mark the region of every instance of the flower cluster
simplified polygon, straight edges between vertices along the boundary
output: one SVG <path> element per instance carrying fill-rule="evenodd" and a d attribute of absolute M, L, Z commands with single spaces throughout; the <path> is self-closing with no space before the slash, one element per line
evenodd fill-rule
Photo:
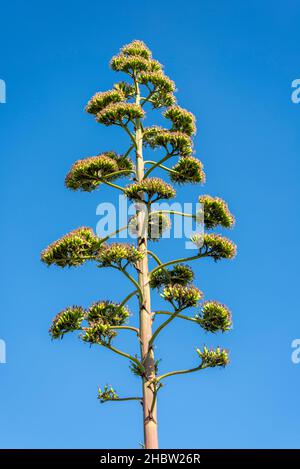
<path fill-rule="evenodd" d="M 152 148 L 162 147 L 165 148 L 168 153 L 172 154 L 176 154 L 182 156 L 188 156 L 192 154 L 192 142 L 190 137 L 183 132 L 167 130 L 158 126 L 153 126 L 145 128 L 143 138 L 144 136 L 144 144 L 148 145 Z"/>
<path fill-rule="evenodd" d="M 89 101 L 86 107 L 87 112 L 95 115 L 104 109 L 108 105 L 113 103 L 117 103 L 125 100 L 125 96 L 121 90 L 116 89 L 112 89 L 105 92 L 99 92 L 94 95 Z"/>
<path fill-rule="evenodd" d="M 149 217 L 146 216 L 145 218 L 144 224 L 148 223 L 148 232 L 147 236 L 150 241 L 157 241 L 161 237 L 163 233 L 171 227 L 171 222 L 169 217 L 161 213 L 150 213 Z M 129 221 L 128 227 L 129 231 L 132 235 L 138 235 L 138 220 L 135 214 Z M 145 227 L 142 227 L 141 233 L 143 233 Z"/>
<path fill-rule="evenodd" d="M 203 205 L 204 217 L 204 223 L 206 229 L 212 229 L 218 226 L 221 226 L 225 228 L 229 228 L 233 226 L 235 220 L 232 214 L 231 214 L 225 201 L 220 198 L 216 197 L 212 197 L 208 195 L 203 195 L 199 197 L 199 202 Z"/>
<path fill-rule="evenodd" d="M 133 103 L 129 103 L 119 102 L 120 103 L 115 103 L 107 105 L 103 110 L 96 114 L 96 118 L 98 122 L 108 126 L 116 124 L 124 123 L 123 121 L 124 119 L 126 123 L 133 120 L 137 118 L 144 118 L 144 112 L 142 108 L 138 105 Z"/>
<path fill-rule="evenodd" d="M 106 384 L 102 392 L 101 388 L 98 388 L 98 399 L 99 399 L 101 403 L 105 403 L 107 401 L 118 400 L 119 398 L 118 394 L 115 391 L 112 387 L 108 387 Z"/>
<path fill-rule="evenodd" d="M 150 59 L 152 58 L 152 54 L 150 50 L 143 41 L 137 40 L 135 40 L 130 43 L 125 45 L 121 48 L 120 52 L 126 56 L 140 56 L 146 59 Z"/>
<path fill-rule="evenodd" d="M 215 332 L 220 331 L 224 332 L 230 329 L 232 324 L 231 313 L 228 308 L 224 305 L 216 301 L 207 301 L 202 304 L 201 309 L 201 313 L 196 315 L 195 318 L 204 329 L 209 332 Z"/>
<path fill-rule="evenodd" d="M 124 81 L 121 81 L 114 84 L 114 89 L 123 94 L 126 99 L 133 97 L 135 93 L 135 89 L 134 85 L 132 85 Z"/>
<path fill-rule="evenodd" d="M 167 109 L 164 113 L 164 117 L 172 121 L 172 130 L 180 131 L 190 136 L 196 133 L 195 116 L 190 112 L 184 109 L 177 105 L 173 105 Z"/>
<path fill-rule="evenodd" d="M 76 161 L 67 175 L 65 181 L 66 187 L 73 190 L 80 190 L 90 192 L 97 188 L 102 181 L 111 181 L 132 172 L 134 167 L 132 160 L 128 157 L 123 155 L 118 155 L 113 152 L 107 152 L 93 157 L 90 157 Z"/>
<path fill-rule="evenodd" d="M 110 65 L 113 70 L 118 72 L 121 71 L 131 75 L 134 73 L 144 72 L 148 71 L 152 72 L 157 71 L 162 71 L 162 66 L 158 61 L 151 59 L 147 59 L 139 55 L 131 55 L 125 56 L 127 55 L 121 53 L 115 56 L 111 60 Z"/>
<path fill-rule="evenodd" d="M 204 367 L 208 367 L 225 366 L 229 363 L 229 359 L 228 352 L 224 349 L 220 349 L 222 348 L 218 347 L 214 350 L 213 349 L 209 350 L 205 345 L 202 352 L 200 349 L 197 349 L 197 354 L 201 357 L 202 361 L 202 366 Z"/>
<path fill-rule="evenodd" d="M 175 101 L 175 97 L 173 93 L 175 90 L 175 83 L 161 71 L 156 72 L 141 72 L 138 77 L 139 83 L 146 85 L 150 89 L 149 85 L 152 85 L 151 93 L 151 97 L 150 101 L 153 107 L 154 108 L 158 108 L 172 105 Z"/>
<path fill-rule="evenodd" d="M 135 266 L 138 261 L 144 257 L 144 253 L 139 251 L 132 245 L 125 243 L 113 243 L 108 245 L 107 244 L 102 247 L 98 254 L 97 259 L 99 263 L 99 267 L 107 267 L 112 266 L 122 268 L 122 260 Z"/>
<path fill-rule="evenodd" d="M 212 257 L 215 261 L 219 260 L 223 258 L 231 259 L 235 257 L 236 253 L 236 245 L 232 241 L 225 237 L 215 234 L 195 234 L 191 237 L 191 241 L 199 248 L 199 253 L 205 256 Z"/>
<path fill-rule="evenodd" d="M 83 308 L 79 306 L 71 306 L 73 307 L 68 307 L 56 315 L 52 322 L 52 324 L 49 330 L 50 335 L 54 339 L 62 338 L 64 334 L 70 332 L 81 329 L 81 324 L 85 317 L 85 312 Z"/>
<path fill-rule="evenodd" d="M 131 200 L 142 201 L 142 194 L 148 194 L 148 202 L 152 201 L 153 202 L 162 199 L 170 199 L 175 197 L 176 193 L 175 189 L 169 184 L 165 182 L 159 178 L 146 178 L 139 182 L 130 185 L 125 188 L 125 195 Z M 156 196 L 154 200 L 151 199 Z"/>
<path fill-rule="evenodd" d="M 169 269 L 165 268 L 160 268 L 151 274 L 150 281 L 150 288 L 160 288 L 166 285 L 172 285 L 176 284 L 179 285 L 186 286 L 192 282 L 194 278 L 194 274 L 190 266 L 183 264 L 176 264 L 173 268 Z"/>
<path fill-rule="evenodd" d="M 124 324 L 130 315 L 128 310 L 126 306 L 115 303 L 111 301 L 99 301 L 91 305 L 87 311 L 86 317 L 90 325 L 91 324 L 100 323 L 105 324 L 111 326 L 120 326 Z"/>
<path fill-rule="evenodd" d="M 110 344 L 111 341 L 117 334 L 113 328 L 124 324 L 129 316 L 129 311 L 125 306 L 109 301 L 101 301 L 91 305 L 86 312 L 86 318 L 90 327 L 84 328 L 84 333 L 81 337 L 83 341 L 95 344 L 105 345 Z"/>
<path fill-rule="evenodd" d="M 198 301 L 203 297 L 203 293 L 199 289 L 192 285 L 188 286 L 185 286 L 178 284 L 171 285 L 166 286 L 163 290 L 161 296 L 167 301 L 172 303 L 176 302 L 176 309 L 181 310 L 186 308 L 193 307 L 197 306 Z"/>
<path fill-rule="evenodd" d="M 93 304 L 86 310 L 81 307 L 77 306 L 68 307 L 61 312 L 55 317 L 49 330 L 49 332 L 53 339 L 62 338 L 65 333 L 80 330 L 84 331 L 84 334 L 80 336 L 85 342 L 96 343 L 105 345 L 110 343 L 111 339 L 116 336 L 115 327 L 123 325 L 129 317 L 129 310 L 123 305 L 109 301 L 100 301 Z M 83 327 L 83 321 L 87 321 L 88 327 Z"/>
<path fill-rule="evenodd" d="M 188 157 L 181 157 L 177 163 L 172 167 L 172 171 L 177 171 L 175 172 L 171 172 L 170 177 L 173 182 L 181 184 L 188 183 L 205 183 L 205 174 L 203 170 L 203 166 L 201 161 L 194 157 L 190 156 Z"/>
<path fill-rule="evenodd" d="M 117 335 L 115 331 L 108 325 L 101 322 L 97 322 L 88 327 L 84 329 L 84 334 L 81 335 L 81 339 L 85 342 L 92 344 L 104 345 L 110 345 L 112 339 Z"/>
<path fill-rule="evenodd" d="M 72 231 L 58 240 L 48 246 L 41 254 L 41 260 L 48 265 L 56 264 L 56 265 L 61 267 L 72 266 L 79 266 L 89 259 L 94 259 L 103 241 L 95 235 L 92 229 L 87 227 L 82 227 Z"/>

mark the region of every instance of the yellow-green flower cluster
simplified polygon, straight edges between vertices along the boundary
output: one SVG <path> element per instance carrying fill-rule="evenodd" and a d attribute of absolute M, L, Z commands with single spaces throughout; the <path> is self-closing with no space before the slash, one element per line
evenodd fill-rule
<path fill-rule="evenodd" d="M 112 328 L 123 325 L 129 317 L 129 311 L 125 306 L 109 301 L 101 301 L 91 305 L 86 312 L 86 316 L 89 326 L 84 329 L 84 333 L 81 337 L 83 341 L 95 344 L 105 345 L 110 343 L 112 339 L 117 335 L 117 332 Z"/>
<path fill-rule="evenodd" d="M 77 306 L 68 307 L 62 311 L 55 317 L 49 330 L 49 332 L 53 339 L 62 338 L 65 333 L 80 330 L 84 331 L 84 333 L 81 337 L 83 341 L 94 343 L 104 344 L 109 343 L 116 334 L 114 327 L 122 326 L 125 323 L 129 316 L 129 312 L 126 306 L 108 301 L 100 301 L 93 304 L 87 309 Z M 86 321 L 89 327 L 84 327 L 83 322 Z"/>
<path fill-rule="evenodd" d="M 144 112 L 142 108 L 138 105 L 133 103 L 120 102 L 118 103 L 114 103 L 107 105 L 101 112 L 97 113 L 96 118 L 98 122 L 108 126 L 116 124 L 124 124 L 137 118 L 144 118 Z"/>
<path fill-rule="evenodd" d="M 106 403 L 104 402 L 108 401 L 118 400 L 120 398 L 113 388 L 106 385 L 105 385 L 103 390 L 102 392 L 101 388 L 98 388 L 98 399 L 99 399 L 101 403 Z"/>
<path fill-rule="evenodd" d="M 125 243 L 114 243 L 103 245 L 98 254 L 97 259 L 99 263 L 99 267 L 106 267 L 113 266 L 121 268 L 122 266 L 122 262 L 125 261 L 130 264 L 134 265 L 140 260 L 144 257 L 144 253 L 139 251 L 132 245 Z"/>
<path fill-rule="evenodd" d="M 140 56 L 146 59 L 150 59 L 152 58 L 152 54 L 150 50 L 143 41 L 137 40 L 135 40 L 130 43 L 125 45 L 121 48 L 120 53 L 124 54 L 126 56 Z"/>
<path fill-rule="evenodd" d="M 175 131 L 168 130 L 158 126 L 153 126 L 145 128 L 143 138 L 144 136 L 144 144 L 148 145 L 152 148 L 163 147 L 168 153 L 183 156 L 188 156 L 192 154 L 192 142 L 190 137 L 183 132 Z"/>
<path fill-rule="evenodd" d="M 84 334 L 81 335 L 81 339 L 85 342 L 92 344 L 105 345 L 110 345 L 111 341 L 117 334 L 108 324 L 97 322 L 88 327 L 84 329 Z"/>
<path fill-rule="evenodd" d="M 161 296 L 167 301 L 172 303 L 176 302 L 176 307 L 178 310 L 182 310 L 186 308 L 193 307 L 197 306 L 198 301 L 203 297 L 203 293 L 199 289 L 194 286 L 188 285 L 190 286 L 185 286 L 178 284 L 168 285 L 163 289 Z"/>
<path fill-rule="evenodd" d="M 123 47 L 120 51 L 120 53 L 112 58 L 110 64 L 111 68 L 115 71 L 122 71 L 131 75 L 136 74 L 143 71 L 148 71 L 152 72 L 161 70 L 162 68 L 161 64 L 155 60 L 152 59 L 151 53 L 147 46 L 141 41 L 133 41 L 133 42 Z"/>
<path fill-rule="evenodd" d="M 110 104 L 120 102 L 125 100 L 125 96 L 121 90 L 113 89 L 105 92 L 99 92 L 94 95 L 89 101 L 86 107 L 87 112 L 95 115 L 101 111 Z"/>
<path fill-rule="evenodd" d="M 216 197 L 212 197 L 208 195 L 203 195 L 199 197 L 199 203 L 203 204 L 204 218 L 204 224 L 206 229 L 212 229 L 218 226 L 221 226 L 225 228 L 229 228 L 233 226 L 234 222 L 234 216 L 230 212 L 228 206 L 225 201 L 220 198 Z"/>
<path fill-rule="evenodd" d="M 149 215 L 149 217 L 144 217 L 146 218 L 144 222 L 146 224 L 148 221 L 148 232 L 147 236 L 150 241 L 157 241 L 161 237 L 163 233 L 171 227 L 171 222 L 168 216 L 161 213 L 154 213 Z M 138 224 L 137 217 L 135 214 L 129 221 L 128 227 L 129 231 L 132 235 L 138 235 Z M 141 231 L 143 232 L 143 228 Z"/>
<path fill-rule="evenodd" d="M 201 312 L 194 317 L 204 329 L 209 332 L 215 332 L 220 331 L 224 332 L 230 329 L 232 324 L 231 313 L 229 309 L 224 305 L 216 301 L 207 301 L 202 304 L 201 308 Z"/>
<path fill-rule="evenodd" d="M 236 245 L 232 241 L 227 238 L 220 235 L 214 234 L 195 234 L 191 237 L 191 241 L 199 248 L 199 254 L 203 254 L 201 255 L 211 257 L 216 261 L 224 258 L 231 259 L 235 257 L 236 253 Z"/>
<path fill-rule="evenodd" d="M 95 235 L 92 229 L 87 227 L 81 227 L 72 231 L 48 246 L 41 254 L 41 260 L 48 265 L 54 264 L 61 267 L 72 266 L 78 266 L 82 264 L 87 260 L 94 259 L 103 241 Z"/>
<path fill-rule="evenodd" d="M 151 95 L 150 103 L 152 104 L 153 108 L 158 108 L 167 106 L 171 106 L 175 101 L 174 90 L 175 92 L 175 83 L 161 71 L 156 72 L 141 72 L 138 76 L 138 81 L 139 83 L 147 86 L 150 91 Z"/>
<path fill-rule="evenodd" d="M 165 268 L 161 268 L 152 273 L 150 279 L 149 283 L 151 288 L 160 288 L 166 285 L 172 285 L 176 284 L 179 285 L 186 286 L 192 282 L 194 278 L 194 274 L 190 266 L 183 264 L 176 264 L 174 267 L 169 269 Z"/>
<path fill-rule="evenodd" d="M 125 188 L 125 195 L 131 200 L 142 201 L 142 194 L 147 194 L 148 198 L 148 202 L 151 201 L 153 202 L 162 199 L 170 199 L 175 197 L 176 193 L 175 189 L 169 184 L 165 182 L 159 178 L 146 178 L 139 182 L 130 185 Z M 152 198 L 155 196 L 155 199 Z"/>
<path fill-rule="evenodd" d="M 129 98 L 133 97 L 135 93 L 135 89 L 134 85 L 132 85 L 124 81 L 121 81 L 114 84 L 114 89 L 118 91 L 124 95 L 126 99 Z"/>
<path fill-rule="evenodd" d="M 85 317 L 85 312 L 83 308 L 79 306 L 71 306 L 73 307 L 68 307 L 56 315 L 52 322 L 49 332 L 52 338 L 55 339 L 62 338 L 64 334 L 70 332 L 81 329 L 81 324 Z"/>
<path fill-rule="evenodd" d="M 179 184 L 190 183 L 205 183 L 205 174 L 203 170 L 203 166 L 201 162 L 197 158 L 190 156 L 187 157 L 181 157 L 177 163 L 172 167 L 172 170 L 177 172 L 171 172 L 170 177 L 172 181 Z"/>
<path fill-rule="evenodd" d="M 164 116 L 172 121 L 172 130 L 180 131 L 190 136 L 196 133 L 195 116 L 190 112 L 184 109 L 177 105 L 173 105 L 164 112 Z"/>
<path fill-rule="evenodd" d="M 205 345 L 202 352 L 199 348 L 197 351 L 198 355 L 201 357 L 202 361 L 202 366 L 204 367 L 208 367 L 225 366 L 229 363 L 229 359 L 228 352 L 224 349 L 220 349 L 222 348 L 218 347 L 214 350 L 212 349 L 209 350 Z"/>
<path fill-rule="evenodd" d="M 76 161 L 67 175 L 65 181 L 66 187 L 73 190 L 80 190 L 90 192 L 97 188 L 102 181 L 111 181 L 128 174 L 133 170 L 134 166 L 132 160 L 126 156 L 118 155 L 113 152 L 108 152 L 92 157 L 90 157 Z"/>
<path fill-rule="evenodd" d="M 126 306 L 115 303 L 111 301 L 100 301 L 92 304 L 87 310 L 86 317 L 90 325 L 97 323 L 102 323 L 111 326 L 120 326 L 124 324 L 130 315 L 128 310 Z"/>

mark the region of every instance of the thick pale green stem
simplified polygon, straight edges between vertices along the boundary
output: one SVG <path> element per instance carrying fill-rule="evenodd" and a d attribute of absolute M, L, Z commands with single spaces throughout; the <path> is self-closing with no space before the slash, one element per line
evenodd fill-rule
<path fill-rule="evenodd" d="M 143 402 L 144 424 L 144 441 L 145 449 L 158 449 L 157 419 L 156 398 L 153 406 L 153 391 L 150 384 L 155 378 L 155 363 L 153 349 L 148 347 L 152 334 L 152 320 L 150 294 L 148 261 L 147 246 L 147 229 L 144 229 L 144 219 L 145 213 L 139 208 L 137 208 L 138 239 L 137 240 L 138 250 L 145 254 L 143 258 L 138 264 L 139 274 L 138 282 L 143 294 L 140 304 L 140 327 L 141 349 L 141 357 L 145 372 L 143 378 Z M 143 144 L 143 132 L 140 119 L 136 119 L 135 126 L 136 160 L 136 178 L 139 183 L 144 177 Z M 141 100 L 140 96 L 139 85 L 135 81 L 136 93 L 136 104 L 140 105 Z"/>

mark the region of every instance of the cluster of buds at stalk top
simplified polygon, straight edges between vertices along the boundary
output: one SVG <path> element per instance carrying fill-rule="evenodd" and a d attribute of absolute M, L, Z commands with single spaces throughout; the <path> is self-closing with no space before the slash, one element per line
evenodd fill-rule
<path fill-rule="evenodd" d="M 192 307 L 196 307 L 199 300 L 203 297 L 203 293 L 199 289 L 192 285 L 185 286 L 178 284 L 171 285 L 166 286 L 163 290 L 161 294 L 162 298 L 172 303 L 176 303 L 176 309 L 181 310 Z"/>
<path fill-rule="evenodd" d="M 193 234 L 190 239 L 199 249 L 199 255 L 210 257 L 217 261 L 221 259 L 231 259 L 235 257 L 236 253 L 236 245 L 232 241 L 225 237 L 217 234 Z"/>
<path fill-rule="evenodd" d="M 221 226 L 225 228 L 231 228 L 234 224 L 235 220 L 233 215 L 230 212 L 228 206 L 224 200 L 218 197 L 214 197 L 207 195 L 203 195 L 199 197 L 199 201 L 202 205 L 202 209 L 204 214 L 204 224 L 206 229 L 211 229 Z"/>
<path fill-rule="evenodd" d="M 230 310 L 224 305 L 216 301 L 207 301 L 202 304 L 200 313 L 196 314 L 195 319 L 201 326 L 206 331 L 214 333 L 220 331 L 224 332 L 229 330 L 232 325 L 232 318 Z"/>
<path fill-rule="evenodd" d="M 113 328 L 125 324 L 130 314 L 126 306 L 109 301 L 100 301 L 93 304 L 87 309 L 77 306 L 68 307 L 56 315 L 52 322 L 49 332 L 53 339 L 62 338 L 66 333 L 76 331 L 85 331 L 81 337 L 83 341 L 92 343 L 105 344 L 110 343 L 111 339 L 117 335 Z"/>
<path fill-rule="evenodd" d="M 181 157 L 177 163 L 172 167 L 172 171 L 170 175 L 172 182 L 180 184 L 191 183 L 199 183 L 203 184 L 206 178 L 203 169 L 203 165 L 200 160 L 196 158 L 191 156 Z"/>
<path fill-rule="evenodd" d="M 130 220 L 129 219 L 128 229 L 131 235 L 137 236 L 139 233 L 143 234 L 147 225 L 147 236 L 149 241 L 158 241 L 165 231 L 169 230 L 171 227 L 171 222 L 169 217 L 161 213 L 150 213 L 149 216 L 145 215 L 145 219 L 143 223 L 142 229 L 140 231 L 138 224 L 138 218 L 136 215 L 132 216 Z"/>
<path fill-rule="evenodd" d="M 204 368 L 209 367 L 226 366 L 229 362 L 229 358 L 227 350 L 219 348 L 218 346 L 215 350 L 211 349 L 208 349 L 205 345 L 202 352 L 199 348 L 196 350 L 199 356 L 201 357 L 202 361 L 202 367 Z"/>
<path fill-rule="evenodd" d="M 135 267 L 137 262 L 144 257 L 145 253 L 138 250 L 135 246 L 125 243 L 113 243 L 111 244 L 106 244 L 102 246 L 98 253 L 97 260 L 99 263 L 99 267 L 115 267 L 122 268 L 123 266 L 122 264 L 124 260 L 126 265 L 130 264 Z"/>
<path fill-rule="evenodd" d="M 134 171 L 134 165 L 131 159 L 124 155 L 119 155 L 114 152 L 105 152 L 105 153 L 92 157 L 90 157 L 76 161 L 67 175 L 65 181 L 66 187 L 72 190 L 80 190 L 90 192 L 96 189 L 101 183 L 101 182 L 110 181 L 123 177 Z"/>
<path fill-rule="evenodd" d="M 184 133 L 179 131 L 173 131 L 157 126 L 153 126 L 144 128 L 143 140 L 144 146 L 149 146 L 154 149 L 161 147 L 165 149 L 169 154 L 175 154 L 181 156 L 188 156 L 192 154 L 193 150 L 192 145 L 192 141 L 190 137 Z"/>
<path fill-rule="evenodd" d="M 121 48 L 120 53 L 112 58 L 110 64 L 112 69 L 117 72 L 122 71 L 129 74 L 131 76 L 139 72 L 146 71 L 158 71 L 162 70 L 161 64 L 155 60 L 153 60 L 151 52 L 147 46 L 141 41 L 136 40 Z"/>
<path fill-rule="evenodd" d="M 101 388 L 98 388 L 98 398 L 100 401 L 100 403 L 104 403 L 108 401 L 118 400 L 119 398 L 118 394 L 117 394 L 113 388 L 113 387 L 105 385 L 103 390 L 103 392 Z"/>
<path fill-rule="evenodd" d="M 191 284 L 194 278 L 194 274 L 190 266 L 183 264 L 176 264 L 174 267 L 169 269 L 165 268 L 161 268 L 153 272 L 150 277 L 150 288 L 161 288 L 167 285 L 176 285 L 174 284 L 185 286 Z"/>
<path fill-rule="evenodd" d="M 195 116 L 190 112 L 184 109 L 177 105 L 173 105 L 167 109 L 164 113 L 164 117 L 171 120 L 172 124 L 172 130 L 179 131 L 191 136 L 196 133 Z"/>
<path fill-rule="evenodd" d="M 146 178 L 139 182 L 130 185 L 125 188 L 125 194 L 130 200 L 139 201 L 143 201 L 142 194 L 146 194 L 148 197 L 147 203 L 156 201 L 162 199 L 169 199 L 174 198 L 176 194 L 176 190 L 169 184 L 159 178 Z"/>
<path fill-rule="evenodd" d="M 103 242 L 103 240 L 95 235 L 92 229 L 87 227 L 81 227 L 72 231 L 48 246 L 41 254 L 41 260 L 48 265 L 52 265 L 54 264 L 60 267 L 73 266 L 78 266 L 89 260 L 95 259 L 98 252 Z"/>

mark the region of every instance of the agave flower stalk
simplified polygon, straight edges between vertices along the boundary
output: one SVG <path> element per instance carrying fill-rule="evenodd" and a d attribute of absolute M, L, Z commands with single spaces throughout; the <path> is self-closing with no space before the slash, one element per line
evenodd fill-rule
<path fill-rule="evenodd" d="M 206 345 L 196 349 L 197 365 L 181 370 L 158 372 L 159 361 L 154 356 L 154 348 L 163 331 L 174 321 L 180 320 L 192 325 L 207 333 L 223 333 L 230 329 L 233 320 L 228 307 L 215 300 L 203 301 L 203 294 L 196 284 L 194 273 L 188 262 L 208 258 L 218 261 L 222 259 L 232 259 L 236 253 L 236 246 L 231 240 L 216 233 L 195 233 L 191 238 L 196 250 L 191 256 L 182 255 L 176 259 L 161 260 L 148 244 L 161 238 L 164 231 L 170 229 L 172 216 L 190 217 L 196 220 L 204 220 L 205 231 L 220 227 L 231 228 L 235 221 L 225 201 L 218 197 L 199 195 L 203 213 L 188 213 L 172 210 L 152 210 L 152 204 L 161 199 L 167 200 L 175 197 L 176 191 L 172 184 L 204 184 L 206 178 L 202 162 L 194 155 L 193 138 L 196 131 L 195 116 L 177 104 L 174 94 L 176 88 L 174 82 L 166 76 L 160 63 L 153 59 L 150 49 L 141 41 L 136 40 L 124 46 L 110 62 L 112 70 L 126 74 L 130 82 L 125 81 L 117 82 L 110 91 L 97 92 L 87 104 L 86 111 L 94 116 L 98 123 L 107 126 L 115 126 L 127 135 L 129 145 L 121 155 L 113 151 L 102 151 L 97 155 L 83 158 L 74 163 L 65 180 L 66 187 L 71 190 L 89 193 L 100 189 L 105 185 L 122 192 L 135 203 L 135 214 L 128 220 L 128 224 L 102 238 L 98 237 L 91 228 L 83 227 L 73 230 L 50 245 L 42 252 L 41 259 L 45 264 L 63 267 L 78 267 L 87 262 L 93 262 L 99 269 L 112 268 L 120 272 L 131 287 L 125 297 L 117 300 L 98 300 L 87 307 L 77 306 L 68 306 L 55 316 L 49 331 L 52 339 L 61 339 L 65 334 L 76 331 L 83 342 L 108 349 L 130 363 L 130 370 L 141 379 L 141 389 L 120 397 L 113 387 L 107 384 L 97 390 L 100 403 L 107 403 L 135 401 L 142 404 L 144 443 L 146 449 L 158 449 L 158 418 L 157 407 L 159 390 L 169 377 L 195 372 L 211 367 L 224 367 L 229 361 L 228 351 L 219 347 L 210 350 Z M 136 355 L 115 347 L 114 340 L 117 334 L 129 333 L 136 342 Z M 162 110 L 162 114 L 168 123 L 166 128 L 155 126 L 146 127 L 144 121 L 149 110 Z M 136 235 L 135 244 L 114 242 L 110 238 L 128 228 L 129 233 Z M 151 296 L 158 294 L 166 301 L 167 309 L 152 310 Z M 146 147 L 161 153 L 156 159 L 144 160 L 142 151 Z M 130 313 L 127 303 L 137 299 L 136 310 Z M 168 176 L 170 183 L 157 176 L 157 170 Z M 131 316 L 135 316 L 138 327 L 129 323 Z M 194 315 L 187 313 L 189 309 L 194 309 Z M 119 179 L 127 182 L 120 186 Z"/>

